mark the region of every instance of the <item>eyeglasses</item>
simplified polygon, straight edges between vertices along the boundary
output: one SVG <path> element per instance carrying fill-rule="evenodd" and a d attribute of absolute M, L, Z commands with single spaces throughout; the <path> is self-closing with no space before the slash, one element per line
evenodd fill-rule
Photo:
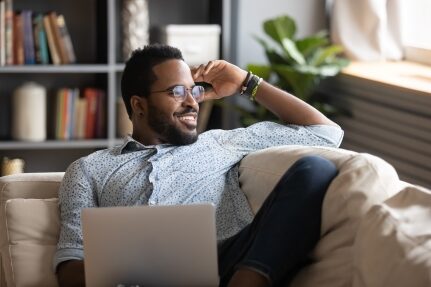
<path fill-rule="evenodd" d="M 179 85 L 168 89 L 160 91 L 153 91 L 150 93 L 156 93 L 169 92 L 170 95 L 173 95 L 174 99 L 179 102 L 183 102 L 186 98 L 189 91 L 194 99 L 197 103 L 201 102 L 204 98 L 204 96 L 205 90 L 203 86 L 198 85 L 194 86 L 191 88 L 186 88 L 185 86 Z"/>

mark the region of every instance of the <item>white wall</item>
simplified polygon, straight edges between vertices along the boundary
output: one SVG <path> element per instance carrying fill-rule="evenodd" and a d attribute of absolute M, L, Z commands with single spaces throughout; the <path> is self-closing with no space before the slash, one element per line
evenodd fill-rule
<path fill-rule="evenodd" d="M 255 35 L 262 37 L 265 35 L 262 28 L 262 23 L 267 19 L 277 16 L 287 14 L 296 20 L 297 28 L 297 34 L 299 37 L 308 35 L 326 28 L 326 23 L 325 0 L 232 0 L 232 28 L 231 49 L 230 60 L 241 67 L 245 68 L 248 63 L 266 63 L 266 60 L 263 49 L 252 36 Z"/>

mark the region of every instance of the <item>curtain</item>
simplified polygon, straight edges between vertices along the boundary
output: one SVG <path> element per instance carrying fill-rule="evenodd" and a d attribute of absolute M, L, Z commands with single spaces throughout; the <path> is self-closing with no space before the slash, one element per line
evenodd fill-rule
<path fill-rule="evenodd" d="M 371 61 L 388 60 L 400 60 L 403 56 L 401 36 L 401 2 L 404 0 L 333 0 L 331 12 L 331 37 L 333 42 L 342 45 L 345 49 L 345 53 L 347 57 L 353 60 Z"/>

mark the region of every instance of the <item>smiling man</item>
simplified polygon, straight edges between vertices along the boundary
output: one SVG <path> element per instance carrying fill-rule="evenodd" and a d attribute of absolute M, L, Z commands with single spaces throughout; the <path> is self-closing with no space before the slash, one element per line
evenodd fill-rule
<path fill-rule="evenodd" d="M 216 207 L 216 217 L 220 286 L 285 286 L 305 263 L 308 255 L 319 239 L 322 201 L 328 186 L 337 173 L 335 166 L 327 160 L 319 157 L 308 157 L 300 159 L 284 174 L 255 217 L 238 184 L 238 164 L 242 158 L 251 152 L 274 146 L 294 144 L 306 145 L 339 146 L 344 132 L 334 123 L 308 104 L 228 62 L 218 60 L 190 69 L 178 49 L 163 45 L 150 45 L 134 52 L 125 67 L 121 84 L 123 100 L 133 125 L 133 134 L 127 137 L 122 145 L 93 153 L 72 163 L 66 172 L 60 190 L 61 231 L 54 262 L 60 286 L 84 286 L 84 260 L 80 215 L 82 208 L 92 207 L 213 203 Z M 222 130 L 211 130 L 198 135 L 196 129 L 200 102 L 231 96 L 238 93 L 251 98 L 270 110 L 287 125 L 266 122 L 262 122 L 249 127 L 226 131 Z M 205 82 L 212 85 L 212 90 L 206 91 L 198 82 Z"/>
<path fill-rule="evenodd" d="M 132 117 L 133 125 L 133 138 L 144 144 L 149 145 L 164 144 L 168 143 L 176 145 L 181 145 L 190 144 L 196 141 L 198 136 L 196 130 L 198 113 L 199 109 L 198 102 L 203 101 L 205 89 L 201 86 L 195 86 L 194 81 L 190 73 L 190 69 L 181 58 L 175 58 L 156 64 L 152 70 L 150 64 L 136 63 L 134 66 L 131 60 L 129 65 L 126 69 L 122 84 L 123 95 L 126 95 L 125 99 L 126 105 L 130 116 L 136 109 L 138 117 Z M 148 91 L 148 98 L 138 86 L 138 93 L 134 85 L 141 84 L 153 77 L 157 79 Z M 127 73 L 136 73 L 136 78 L 141 72 L 142 82 L 127 81 Z M 189 92 L 193 97 L 188 97 Z M 146 121 L 142 121 L 145 117 Z"/>

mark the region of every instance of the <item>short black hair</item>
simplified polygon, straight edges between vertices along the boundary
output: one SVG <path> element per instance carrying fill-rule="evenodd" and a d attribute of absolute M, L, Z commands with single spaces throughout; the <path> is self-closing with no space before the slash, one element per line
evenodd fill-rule
<path fill-rule="evenodd" d="M 144 97 L 148 97 L 151 86 L 157 79 L 153 71 L 154 66 L 168 60 L 175 59 L 184 60 L 181 51 L 177 48 L 162 44 L 151 44 L 138 49 L 134 50 L 126 64 L 125 68 L 122 75 L 121 84 L 121 89 L 123 101 L 130 119 L 132 115 L 132 110 L 130 100 L 133 95 Z"/>

